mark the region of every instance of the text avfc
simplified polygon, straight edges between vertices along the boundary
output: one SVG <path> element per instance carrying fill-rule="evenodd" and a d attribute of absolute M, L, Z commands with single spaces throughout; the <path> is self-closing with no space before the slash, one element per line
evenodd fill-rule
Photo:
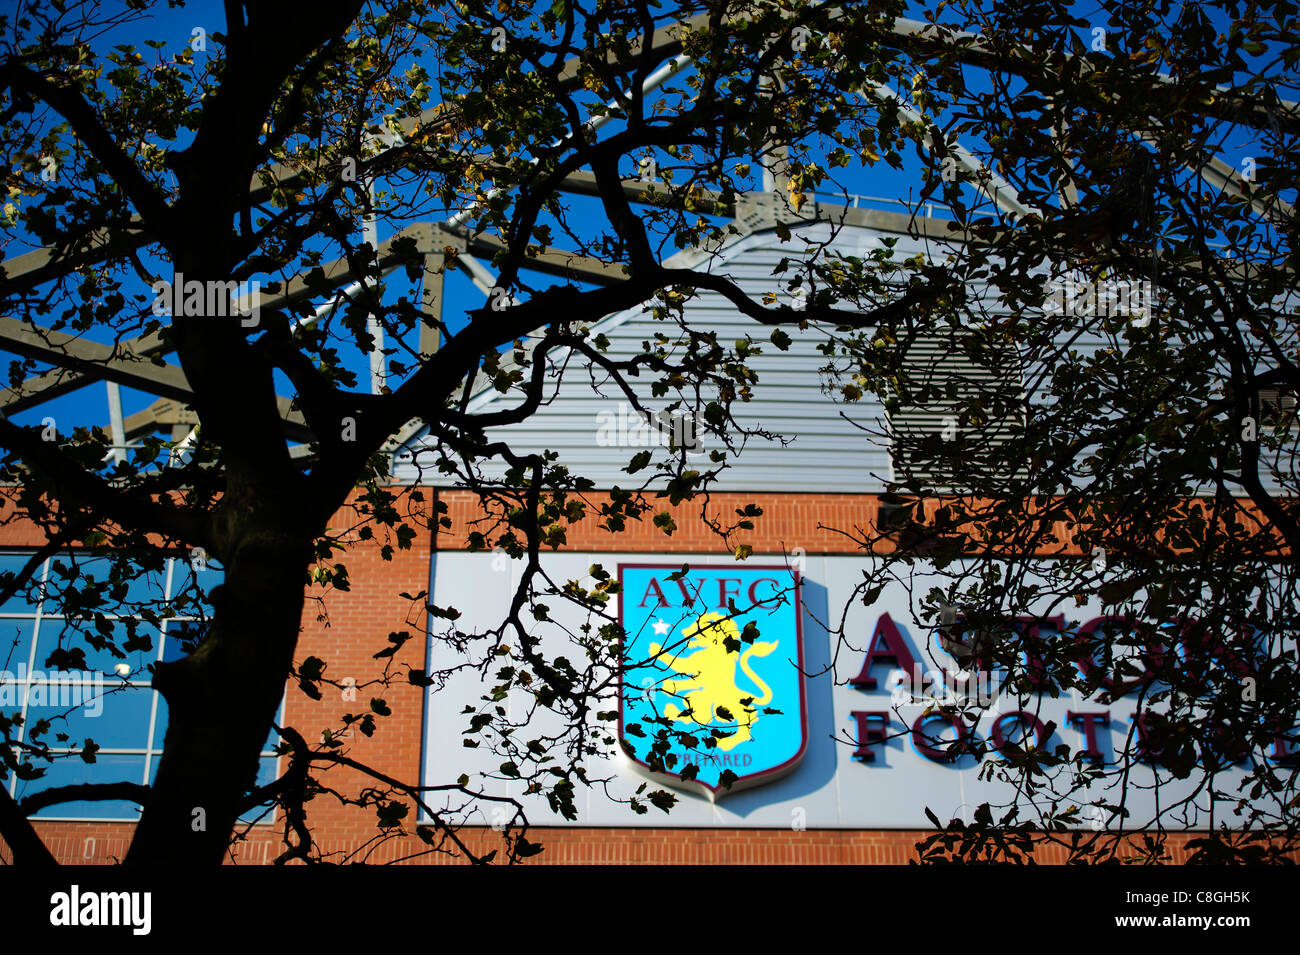
<path fill-rule="evenodd" d="M 650 608 L 680 606 L 699 609 L 728 608 L 730 601 L 747 598 L 752 606 L 772 601 L 782 588 L 780 582 L 774 578 L 763 577 L 752 580 L 746 588 L 741 578 L 720 576 L 712 579 L 706 578 L 693 581 L 681 576 L 677 580 L 649 578 L 636 608 Z"/>

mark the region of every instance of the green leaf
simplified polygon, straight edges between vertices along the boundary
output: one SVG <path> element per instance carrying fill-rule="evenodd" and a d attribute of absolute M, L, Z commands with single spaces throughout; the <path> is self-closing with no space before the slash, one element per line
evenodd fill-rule
<path fill-rule="evenodd" d="M 623 469 L 627 473 L 632 474 L 645 468 L 651 462 L 651 453 L 648 449 L 637 453 L 632 457 L 628 466 Z"/>
<path fill-rule="evenodd" d="M 400 825 L 401 821 L 409 814 L 409 807 L 404 803 L 393 801 L 379 803 L 376 808 L 379 829 L 390 829 Z"/>
<path fill-rule="evenodd" d="M 656 790 L 649 793 L 647 797 L 653 806 L 667 814 L 678 801 L 676 796 L 663 790 Z"/>
<path fill-rule="evenodd" d="M 535 856 L 544 851 L 544 847 L 540 844 L 530 842 L 521 835 L 515 841 L 513 851 L 516 856 L 520 858 L 527 858 Z"/>

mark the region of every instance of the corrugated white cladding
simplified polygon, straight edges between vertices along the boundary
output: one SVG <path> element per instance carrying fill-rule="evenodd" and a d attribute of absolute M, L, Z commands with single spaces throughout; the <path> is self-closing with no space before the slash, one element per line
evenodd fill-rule
<path fill-rule="evenodd" d="M 970 815 L 980 803 L 1005 804 L 1020 800 L 1021 819 L 1038 820 L 1037 810 L 1050 804 L 1045 791 L 1018 794 L 998 751 L 1035 735 L 1039 747 L 1094 751 L 1105 776 L 1060 804 L 1078 806 L 1077 826 L 1115 828 L 1109 812 L 1087 805 L 1096 800 L 1127 806 L 1129 829 L 1147 823 L 1157 811 L 1187 799 L 1186 806 L 1164 817 L 1165 827 L 1205 828 L 1211 820 L 1199 770 L 1183 781 L 1144 762 L 1132 766 L 1124 784 L 1115 755 L 1141 746 L 1141 726 L 1134 713 L 1157 708 L 1137 689 L 1121 691 L 1114 699 L 1081 698 L 1077 691 L 1012 698 L 998 692 L 998 680 L 960 680 L 958 662 L 941 646 L 937 632 L 918 618 L 921 599 L 938 580 L 932 568 L 918 564 L 914 581 L 890 585 L 869 608 L 851 599 L 866 566 L 862 557 L 807 557 L 802 568 L 800 635 L 757 615 L 759 650 L 744 668 L 731 661 L 734 684 L 711 686 L 710 699 L 758 697 L 769 708 L 795 713 L 799 701 L 768 692 L 781 683 L 774 668 L 795 666 L 795 640 L 802 639 L 806 749 L 785 775 L 711 799 L 697 788 L 682 792 L 679 804 L 666 816 L 656 808 L 643 815 L 607 798 L 603 787 L 577 789 L 578 825 L 893 828 L 927 828 L 926 807 L 942 819 Z M 743 563 L 700 556 L 602 555 L 546 555 L 542 565 L 558 586 L 570 578 L 584 580 L 594 562 L 637 583 L 610 612 L 630 624 L 658 625 L 644 635 L 673 652 L 674 684 L 630 687 L 630 693 L 660 692 L 661 713 L 679 715 L 691 681 L 718 670 L 691 662 L 709 647 L 672 641 L 677 633 L 689 638 L 691 621 L 721 610 L 729 597 L 744 611 L 746 593 L 769 593 L 771 584 L 751 582 L 755 573 L 778 580 L 783 559 L 758 555 Z M 461 669 L 426 697 L 424 784 L 440 786 L 468 772 L 474 786 L 521 797 L 534 824 L 564 823 L 539 796 L 523 796 L 521 783 L 501 778 L 500 766 L 509 756 L 485 742 L 475 749 L 461 745 L 472 715 L 499 706 L 515 721 L 525 718 L 528 697 L 513 690 L 502 700 L 489 700 L 500 666 L 528 667 L 512 656 L 494 662 L 484 679 L 474 669 Z M 435 626 L 467 633 L 496 626 L 518 580 L 519 566 L 497 554 L 436 553 L 431 596 L 438 605 L 456 604 L 464 613 L 452 626 L 435 619 Z M 556 598 L 547 600 L 551 621 L 532 628 L 549 657 L 564 655 L 580 667 L 586 653 L 563 632 L 602 622 Z M 608 792 L 626 799 L 648 780 L 635 762 L 618 750 L 585 762 L 590 779 L 608 779 Z M 756 754 L 778 722 L 760 715 L 741 743 L 713 750 L 724 766 L 744 776 L 748 751 Z M 981 705 L 982 715 L 958 724 L 926 710 L 950 690 Z M 1100 619 L 1100 607 L 1087 605 L 1071 609 L 1074 635 L 1123 625 Z M 511 737 L 519 748 L 559 728 L 544 710 Z M 464 662 L 463 653 L 440 638 L 430 640 L 430 670 Z M 1213 785 L 1220 794 L 1236 794 L 1244 765 L 1220 770 Z M 951 759 L 951 745 L 961 736 L 984 743 L 988 752 Z M 628 742 L 641 748 L 661 727 L 645 724 Z M 848 604 L 843 642 L 828 632 L 825 621 L 838 620 Z M 1057 789 L 1065 791 L 1076 768 L 1058 766 Z M 663 577 L 652 586 L 644 572 L 645 565 L 662 565 Z M 619 711 L 618 690 L 595 709 Z M 685 563 L 693 569 L 680 583 L 666 577 Z M 901 674 L 914 663 L 922 675 L 916 686 Z M 545 751 L 559 758 L 564 750 L 550 741 Z"/>
<path fill-rule="evenodd" d="M 881 403 L 870 393 L 849 404 L 827 380 L 823 330 L 786 327 L 792 344 L 783 352 L 766 340 L 771 331 L 743 316 L 719 295 L 704 292 L 685 306 L 689 326 L 728 344 L 749 335 L 763 348 L 749 363 L 758 376 L 750 402 L 735 401 L 731 409 L 740 429 L 767 431 L 771 436 L 748 436 L 712 489 L 724 491 L 878 492 L 898 474 L 888 436 L 942 431 L 949 423 L 943 400 L 903 408 L 891 424 Z M 548 401 L 526 421 L 488 432 L 522 452 L 553 450 L 573 474 L 592 479 L 599 489 L 639 484 L 650 471 L 629 475 L 622 470 L 638 449 L 652 449 L 655 461 L 664 460 L 669 442 L 700 452 L 701 469 L 717 443 L 692 420 L 669 417 L 664 409 L 683 395 L 653 396 L 651 387 L 658 374 L 643 374 L 628 381 L 643 407 L 666 416 L 652 426 L 640 421 L 605 372 L 560 351 L 551 355 Z M 785 243 L 772 230 L 746 235 L 728 243 L 707 267 L 734 279 L 754 298 L 780 291 L 793 272 L 772 275 L 781 260 L 817 250 L 864 257 L 893 239 L 895 262 L 917 255 L 940 264 L 953 248 L 950 241 L 869 228 L 818 223 L 794 229 Z M 1063 300 L 1080 315 L 1053 334 L 1051 354 L 1006 356 L 1006 380 L 1021 379 L 1030 412 L 1054 405 L 1053 378 L 1065 365 L 1094 366 L 1089 375 L 1111 363 L 1120 375 L 1124 353 L 1135 344 L 1128 322 L 1120 320 L 1103 329 L 1097 310 L 1109 315 L 1108 290 L 1102 289 L 1095 300 L 1072 293 Z M 670 339 L 672 354 L 680 354 L 686 338 L 673 321 L 657 321 L 639 307 L 604 319 L 591 330 L 608 337 L 612 359 L 625 359 L 641 353 L 643 343 L 662 333 Z M 960 329 L 918 340 L 911 361 L 915 370 L 971 381 L 988 379 L 988 372 L 971 365 L 960 346 Z M 456 481 L 438 471 L 424 431 L 412 437 L 394 457 L 397 480 L 447 486 Z M 502 410 L 518 403 L 518 394 L 501 395 L 484 379 L 476 383 L 469 407 L 474 413 Z M 1261 482 L 1272 492 L 1280 487 L 1273 468 L 1294 478 L 1294 452 L 1285 449 L 1262 465 Z M 989 315 L 1006 314 L 989 284 L 977 284 L 966 291 Z M 1000 444 L 1017 426 L 1020 415 L 989 423 L 978 440 Z M 1076 288 L 1074 273 L 1037 267 L 1049 289 Z M 704 267 L 701 253 L 688 249 L 668 262 Z M 1158 328 L 1161 318 L 1136 311 L 1129 321 Z M 922 462 L 916 461 L 912 472 L 942 480 Z M 1050 295 L 1045 312 L 1059 311 L 1062 304 Z M 500 476 L 502 466 L 485 467 L 486 476 Z"/>
<path fill-rule="evenodd" d="M 742 429 L 762 429 L 787 440 L 751 436 L 714 489 L 766 491 L 789 490 L 834 492 L 879 490 L 889 478 L 890 451 L 880 437 L 885 431 L 884 408 L 869 395 L 852 405 L 823 388 L 826 356 L 816 348 L 825 337 L 815 329 L 786 328 L 793 342 L 785 352 L 766 341 L 771 331 L 744 316 L 719 295 L 705 292 L 686 306 L 690 327 L 715 334 L 726 344 L 750 335 L 764 347 L 749 363 L 759 376 L 750 402 L 735 401 L 731 410 Z M 640 483 L 622 470 L 638 448 L 662 448 L 655 455 L 666 454 L 667 435 L 675 428 L 689 450 L 694 423 L 668 421 L 654 429 L 640 427 L 621 393 L 599 369 L 594 375 L 585 363 L 571 362 L 553 399 L 525 422 L 489 432 L 523 451 L 552 449 L 573 473 L 593 479 L 599 489 Z M 820 223 L 796 231 L 791 241 L 783 244 L 773 231 L 747 236 L 726 247 L 711 269 L 729 276 L 758 301 L 779 286 L 773 271 L 783 257 L 798 257 L 808 242 L 830 242 L 832 227 Z M 639 308 L 605 319 L 593 329 L 609 338 L 611 359 L 625 359 L 641 353 L 642 343 L 664 333 L 682 347 L 683 335 L 672 321 L 657 321 Z M 829 247 L 845 254 L 864 254 L 888 234 L 845 226 Z M 654 397 L 651 391 L 652 373 L 628 380 L 644 406 L 658 413 L 679 396 Z M 934 241 L 894 235 L 898 261 L 916 254 L 943 255 Z M 488 385 L 471 400 L 471 411 L 486 411 L 515 404 L 519 397 L 499 395 Z M 418 472 L 408 455 L 399 454 L 395 470 L 399 481 L 415 481 Z M 433 466 L 433 455 L 422 455 L 424 482 L 436 484 L 448 482 Z M 701 451 L 713 450 L 717 440 L 701 434 Z M 406 451 L 418 451 L 424 440 L 423 433 L 408 443 Z"/>

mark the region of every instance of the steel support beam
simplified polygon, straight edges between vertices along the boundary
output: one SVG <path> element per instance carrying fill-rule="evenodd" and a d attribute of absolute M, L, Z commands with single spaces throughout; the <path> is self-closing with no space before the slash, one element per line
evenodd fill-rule
<path fill-rule="evenodd" d="M 701 214 L 728 217 L 735 215 L 735 205 L 724 201 L 720 192 L 696 188 L 680 197 L 662 182 L 646 182 L 634 179 L 623 181 L 621 185 L 625 197 L 631 202 L 660 206 L 680 205 L 684 210 Z M 566 176 L 558 186 L 558 190 L 566 193 L 598 197 L 600 193 L 594 173 L 579 171 Z"/>
<path fill-rule="evenodd" d="M 123 416 L 120 387 L 117 383 L 109 381 L 105 383 L 110 422 L 110 431 L 113 447 L 110 457 L 118 463 L 124 462 L 126 458 L 125 446 L 127 442 L 124 434 Z"/>
<path fill-rule="evenodd" d="M 1240 172 L 1217 158 L 1212 157 L 1197 171 L 1201 177 L 1218 189 L 1249 200 L 1256 213 L 1280 224 L 1295 220 L 1295 209 L 1279 196 L 1271 194 L 1262 195 L 1251 187 Z"/>
<path fill-rule="evenodd" d="M 547 246 L 533 247 L 522 264 L 525 269 L 564 278 L 608 285 L 623 281 L 627 276 L 623 266 L 606 263 L 601 259 Z M 468 252 L 490 259 L 508 247 L 500 237 L 489 235 L 477 235 L 467 239 Z"/>
<path fill-rule="evenodd" d="M 129 441 L 135 441 L 159 430 L 169 430 L 171 442 L 183 441 L 190 432 L 200 424 L 199 417 L 190 405 L 180 400 L 160 398 L 148 407 L 126 418 L 124 424 L 125 437 Z M 292 400 L 284 397 L 277 397 L 278 410 L 287 434 L 295 440 L 307 441 L 311 436 L 300 413 L 292 407 Z"/>
<path fill-rule="evenodd" d="M 441 324 L 444 299 L 444 281 L 446 265 L 446 255 L 440 252 L 429 252 L 424 257 L 421 306 L 423 317 L 419 330 L 418 351 L 422 361 L 437 353 L 441 343 Z"/>
<path fill-rule="evenodd" d="M 80 372 L 77 387 L 102 379 L 116 384 L 128 386 L 167 398 L 190 402 L 195 398 L 183 370 L 172 364 L 156 364 L 135 349 L 153 337 L 147 336 L 110 346 L 65 333 L 30 325 L 9 317 L 0 317 L 0 348 L 27 357 L 56 364 L 68 369 L 70 376 Z M 8 389 L 0 397 L 0 404 L 8 415 L 39 402 L 13 389 Z M 286 428 L 292 430 L 299 440 L 304 440 L 310 435 L 299 412 L 288 412 L 287 403 L 284 407 Z M 48 390 L 39 400 L 48 400 Z"/>
<path fill-rule="evenodd" d="M 100 379 L 116 382 L 166 397 L 187 398 L 193 395 L 182 368 L 169 364 L 155 364 L 135 349 L 150 336 L 121 343 L 116 346 L 106 345 L 63 332 L 54 331 L 31 325 L 10 317 L 0 317 L 0 348 L 27 357 L 55 364 L 87 374 L 80 384 Z M 5 410 L 11 413 L 19 399 L 12 402 L 4 401 Z M 8 399 L 13 388 L 3 396 Z"/>

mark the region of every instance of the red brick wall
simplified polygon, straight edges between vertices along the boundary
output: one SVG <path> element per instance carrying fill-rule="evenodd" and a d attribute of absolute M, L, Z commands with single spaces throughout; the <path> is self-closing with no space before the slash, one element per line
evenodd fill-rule
<path fill-rule="evenodd" d="M 393 715 L 378 720 L 373 739 L 353 731 L 346 748 L 353 757 L 392 777 L 413 784 L 419 784 L 423 693 L 406 679 L 407 668 L 424 666 L 424 608 L 400 596 L 427 590 L 432 551 L 464 548 L 467 522 L 476 515 L 476 500 L 466 492 L 443 492 L 453 527 L 436 535 L 429 529 L 434 497 L 426 489 L 424 501 L 407 503 L 419 531 L 410 549 L 400 549 L 377 528 L 375 541 L 356 540 L 357 513 L 350 507 L 339 513 L 333 527 L 352 541 L 346 559 L 351 586 L 349 591 L 311 589 L 304 614 L 304 630 L 296 660 L 316 655 L 327 663 L 325 678 L 343 683 L 349 676 L 357 682 L 356 700 L 344 700 L 342 691 L 326 684 L 321 701 L 311 700 L 291 680 L 286 697 L 286 721 L 311 742 L 320 740 L 323 729 L 340 729 L 343 713 L 368 713 L 371 697 L 383 698 Z M 914 846 L 925 833 L 902 831 L 623 828 L 560 828 L 534 829 L 528 838 L 547 847 L 535 861 L 550 863 L 902 863 L 915 857 Z M 807 553 L 856 553 L 852 541 L 825 528 L 864 525 L 875 518 L 877 499 L 871 495 L 819 494 L 715 495 L 710 503 L 711 513 L 730 519 L 744 503 L 758 503 L 765 512 L 738 540 L 751 544 L 757 553 L 778 553 L 802 546 Z M 338 859 L 444 861 L 413 834 L 379 841 L 374 807 L 342 806 L 327 794 L 308 803 L 309 823 L 320 847 Z M 698 520 L 698 504 L 673 508 L 678 529 L 669 539 L 647 519 L 617 536 L 598 530 L 591 518 L 569 530 L 568 547 L 579 550 L 723 553 L 731 551 Z M 128 823 L 38 822 L 38 831 L 61 862 L 110 863 L 124 856 L 133 826 Z M 278 827 L 262 825 L 232 851 L 232 862 L 267 863 L 281 851 Z M 376 782 L 349 768 L 336 767 L 322 773 L 323 784 L 353 799 Z M 393 658 L 393 683 L 388 686 L 373 684 L 384 667 L 373 655 L 389 645 L 388 633 L 404 630 L 414 635 Z M 0 522 L 0 546 L 34 546 L 40 532 L 27 522 Z M 501 845 L 499 835 L 488 828 L 466 829 L 465 843 L 477 852 Z M 1038 855 L 1041 862 L 1064 862 L 1064 851 L 1048 846 Z M 1181 861 L 1186 836 L 1170 836 L 1172 859 Z M 393 544 L 392 561 L 381 559 L 382 545 Z M 407 817 L 407 831 L 414 831 L 414 811 Z"/>
<path fill-rule="evenodd" d="M 879 504 L 876 495 L 822 494 L 718 494 L 713 494 L 706 506 L 709 518 L 729 527 L 740 519 L 735 512 L 751 503 L 762 507 L 763 515 L 753 519 L 753 531 L 738 531 L 734 543 L 750 543 L 756 552 L 779 553 L 801 546 L 808 554 L 858 552 L 847 538 L 826 528 L 864 526 L 876 519 Z M 665 500 L 656 503 L 655 510 L 669 511 L 673 516 L 677 528 L 670 537 L 652 523 L 653 511 L 639 521 L 628 521 L 625 530 L 617 535 L 599 527 L 599 494 L 588 498 L 598 506 L 591 508 L 586 519 L 567 528 L 567 549 L 594 552 L 731 553 L 731 548 L 700 519 L 701 501 L 671 505 Z M 487 528 L 470 524 L 482 515 L 477 497 L 469 491 L 444 491 L 439 498 L 447 505 L 452 527 L 439 532 L 439 549 L 465 549 L 467 534 L 473 528 L 485 533 Z"/>
<path fill-rule="evenodd" d="M 916 844 L 930 833 L 917 830 L 804 830 L 539 827 L 528 831 L 529 841 L 542 844 L 544 851 L 528 860 L 528 864 L 796 864 L 903 865 L 917 859 Z M 311 820 L 324 850 L 371 863 L 427 864 L 463 861 L 458 857 L 438 853 L 410 834 L 364 848 L 377 835 L 372 823 L 361 814 L 352 822 L 338 822 L 328 827 L 318 819 Z M 37 823 L 37 828 L 46 844 L 61 862 L 76 864 L 111 863 L 121 859 L 130 843 L 131 823 Z M 283 848 L 276 833 L 262 830 L 231 852 L 233 864 L 258 864 L 272 861 Z M 478 855 L 503 846 L 500 836 L 491 830 L 473 826 L 460 832 L 467 846 Z M 1161 862 L 1182 864 L 1190 854 L 1185 844 L 1198 833 L 1168 833 Z M 1034 854 L 1037 864 L 1064 864 L 1068 851 L 1059 845 L 1041 845 Z M 1135 839 L 1131 849 L 1122 850 L 1119 857 L 1138 860 L 1143 857 Z"/>
<path fill-rule="evenodd" d="M 801 547 L 808 554 L 860 554 L 864 550 L 848 535 L 862 527 L 862 534 L 873 536 L 881 505 L 879 495 L 832 493 L 713 493 L 709 499 L 670 505 L 667 500 L 648 499 L 654 508 L 639 521 L 628 521 L 624 531 L 616 535 L 599 527 L 601 494 L 587 495 L 588 515 L 582 522 L 567 527 L 567 548 L 593 552 L 639 551 L 663 553 L 730 553 L 738 543 L 749 543 L 755 552 L 777 554 Z M 478 499 L 471 491 L 443 491 L 439 497 L 447 505 L 452 527 L 439 533 L 439 549 L 463 549 L 469 532 L 472 528 L 486 534 L 488 526 L 470 523 L 483 516 Z M 1074 537 L 1074 526 L 1056 520 L 1050 529 L 1054 540 L 1041 539 L 1034 555 L 1078 556 L 1082 552 Z M 753 503 L 763 510 L 761 516 L 752 518 L 753 530 L 737 530 L 728 544 L 701 519 L 702 508 L 711 521 L 729 528 L 742 519 L 736 512 Z M 1250 500 L 1236 498 L 1233 519 L 1250 528 L 1269 526 Z M 669 511 L 677 528 L 670 537 L 652 522 L 655 512 Z M 938 499 L 926 501 L 925 512 L 931 518 L 944 503 Z M 883 553 L 893 549 L 894 545 L 887 540 L 874 542 Z M 1032 506 L 1026 506 L 1026 520 L 1036 512 Z M 1210 503 L 1192 501 L 1188 508 Z"/>

